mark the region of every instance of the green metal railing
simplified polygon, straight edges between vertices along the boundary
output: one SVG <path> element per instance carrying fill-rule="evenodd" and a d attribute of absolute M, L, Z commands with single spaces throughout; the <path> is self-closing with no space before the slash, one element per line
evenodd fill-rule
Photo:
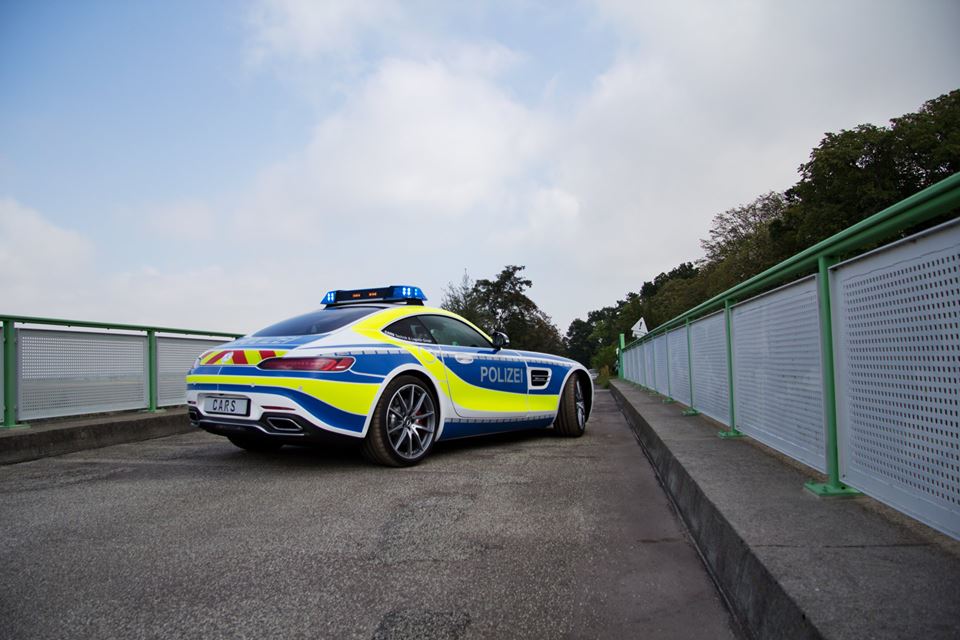
<path fill-rule="evenodd" d="M 182 335 L 239 338 L 242 334 L 217 331 L 209 331 L 138 325 L 95 322 L 24 316 L 0 315 L 3 328 L 3 396 L 4 406 L 2 426 L 8 428 L 18 426 L 17 421 L 17 365 L 16 324 L 45 325 L 139 332 L 146 334 L 148 358 L 147 362 L 148 396 L 147 411 L 158 412 L 158 380 L 157 333 Z"/>
<path fill-rule="evenodd" d="M 620 335 L 621 357 L 619 377 L 623 378 L 623 353 L 681 325 L 686 325 L 688 345 L 690 338 L 690 322 L 720 309 L 724 310 L 729 391 L 729 430 L 720 432 L 720 437 L 738 437 L 744 435 L 736 428 L 732 333 L 731 328 L 731 309 L 734 303 L 799 276 L 817 273 L 819 278 L 821 349 L 825 417 L 826 461 L 828 479 L 826 483 L 807 483 L 807 488 L 819 495 L 845 495 L 857 492 L 840 481 L 838 457 L 836 391 L 829 278 L 829 270 L 837 261 L 838 257 L 890 238 L 917 225 L 960 208 L 960 172 L 919 192 L 869 217 L 715 296 L 660 325 L 642 337 L 624 346 L 624 338 Z M 693 368 L 689 370 L 691 403 L 693 410 Z"/>

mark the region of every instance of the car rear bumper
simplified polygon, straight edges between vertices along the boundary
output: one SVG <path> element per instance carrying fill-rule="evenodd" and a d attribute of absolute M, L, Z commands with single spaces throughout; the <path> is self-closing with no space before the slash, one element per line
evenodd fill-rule
<path fill-rule="evenodd" d="M 236 385 L 188 384 L 187 401 L 196 425 L 214 433 L 236 432 L 240 429 L 252 429 L 261 434 L 296 438 L 309 437 L 313 434 L 320 433 L 340 434 L 357 438 L 364 436 L 366 416 L 348 413 L 320 399 L 294 389 L 257 387 Z M 208 410 L 207 401 L 211 398 L 234 398 L 248 402 L 246 415 L 230 415 Z"/>
<path fill-rule="evenodd" d="M 203 415 L 196 407 L 189 407 L 189 414 L 191 425 L 213 434 L 228 437 L 232 436 L 263 437 L 289 444 L 302 444 L 355 441 L 352 437 L 336 434 L 316 426 L 301 416 L 285 413 L 264 413 L 256 420 L 250 419 Z"/>

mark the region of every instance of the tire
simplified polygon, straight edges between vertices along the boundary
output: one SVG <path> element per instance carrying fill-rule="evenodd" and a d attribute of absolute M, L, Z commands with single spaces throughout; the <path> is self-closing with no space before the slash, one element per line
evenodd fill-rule
<path fill-rule="evenodd" d="M 381 465 L 398 467 L 415 465 L 422 461 L 432 449 L 437 431 L 439 414 L 437 401 L 429 384 L 418 377 L 410 375 L 400 375 L 391 382 L 382 393 L 372 417 L 368 432 L 362 444 L 362 451 L 367 459 Z"/>
<path fill-rule="evenodd" d="M 567 381 L 562 392 L 558 414 L 554 424 L 554 428 L 557 434 L 566 437 L 579 437 L 584 434 L 587 420 L 585 399 L 583 393 L 583 384 L 579 375 L 574 373 Z"/>
<path fill-rule="evenodd" d="M 227 436 L 231 443 L 240 448 L 255 453 L 265 453 L 277 451 L 283 446 L 283 443 L 274 441 L 264 437 L 248 436 Z"/>

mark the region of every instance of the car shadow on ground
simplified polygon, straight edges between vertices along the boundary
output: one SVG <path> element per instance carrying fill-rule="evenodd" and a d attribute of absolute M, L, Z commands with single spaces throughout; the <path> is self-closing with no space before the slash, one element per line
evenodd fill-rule
<path fill-rule="evenodd" d="M 430 454 L 431 456 L 466 455 L 479 451 L 490 451 L 519 444 L 555 438 L 555 431 L 551 428 L 508 432 L 437 442 Z"/>
<path fill-rule="evenodd" d="M 363 467 L 378 469 L 384 467 L 368 461 L 362 455 L 359 442 L 333 440 L 325 443 L 306 446 L 285 446 L 276 452 L 254 453 L 240 450 L 224 441 L 225 455 L 248 461 L 256 461 L 258 465 L 279 468 L 327 467 L 341 469 Z M 553 429 L 547 428 L 503 433 L 437 442 L 423 464 L 429 464 L 431 459 L 482 454 L 526 443 L 533 447 L 537 441 L 556 438 Z"/>

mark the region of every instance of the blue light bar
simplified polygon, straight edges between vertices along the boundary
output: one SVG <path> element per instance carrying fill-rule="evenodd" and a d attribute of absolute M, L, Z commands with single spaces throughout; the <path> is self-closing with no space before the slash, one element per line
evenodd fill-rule
<path fill-rule="evenodd" d="M 419 287 L 404 285 L 393 285 L 385 287 L 353 290 L 334 290 L 327 292 L 323 299 L 323 305 L 334 305 L 369 302 L 402 302 L 419 301 L 421 305 L 427 298 Z"/>

